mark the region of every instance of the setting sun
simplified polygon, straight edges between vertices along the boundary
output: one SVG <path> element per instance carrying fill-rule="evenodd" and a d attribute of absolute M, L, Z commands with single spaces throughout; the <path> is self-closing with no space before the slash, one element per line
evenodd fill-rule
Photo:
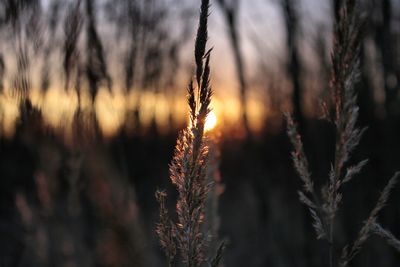
<path fill-rule="evenodd" d="M 208 115 L 206 119 L 205 126 L 205 131 L 209 131 L 211 130 L 216 126 L 217 122 L 217 118 L 214 111 L 211 111 Z"/>

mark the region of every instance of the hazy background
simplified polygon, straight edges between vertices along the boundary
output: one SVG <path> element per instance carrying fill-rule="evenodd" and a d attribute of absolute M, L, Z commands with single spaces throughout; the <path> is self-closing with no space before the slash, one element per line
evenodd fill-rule
<path fill-rule="evenodd" d="M 159 210 L 153 193 L 160 187 L 168 191 L 171 210 L 176 196 L 168 178 L 168 167 L 179 130 L 187 124 L 186 87 L 194 71 L 193 48 L 200 1 L 178 0 L 70 0 L 0 0 L 0 266 L 164 266 L 164 259 L 154 232 Z M 286 135 L 282 111 L 291 111 L 299 123 L 316 185 L 326 184 L 334 149 L 334 128 L 320 119 L 320 104 L 330 97 L 330 50 L 332 46 L 333 1 L 307 0 L 226 0 L 224 5 L 216 0 L 212 2 L 209 25 L 212 75 L 211 83 L 215 94 L 212 104 L 217 122 L 211 133 L 218 141 L 220 156 L 215 164 L 219 166 L 220 186 L 220 236 L 229 242 L 223 259 L 225 266 L 327 266 L 328 245 L 316 240 L 308 210 L 299 203 L 297 192 L 301 187 L 300 179 L 294 173 L 290 157 L 291 146 Z M 396 0 L 363 0 L 358 7 L 368 19 L 361 51 L 361 75 L 357 88 L 360 111 L 359 125 L 368 129 L 353 157 L 352 163 L 369 157 L 370 162 L 361 174 L 345 188 L 342 208 L 337 217 L 336 241 L 341 247 L 352 241 L 377 199 L 380 191 L 395 171 L 400 170 L 400 96 L 400 2 Z M 372 237 L 351 266 L 400 266 L 399 254 L 378 237 Z M 400 238 L 400 191 L 397 187 L 378 221 Z"/>

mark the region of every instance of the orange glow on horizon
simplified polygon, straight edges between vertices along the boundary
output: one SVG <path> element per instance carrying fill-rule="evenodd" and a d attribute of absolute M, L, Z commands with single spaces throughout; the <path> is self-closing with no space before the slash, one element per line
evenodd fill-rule
<path fill-rule="evenodd" d="M 205 122 L 204 128 L 206 132 L 209 131 L 210 131 L 216 127 L 217 123 L 217 117 L 214 111 L 212 109 L 208 115 Z"/>
<path fill-rule="evenodd" d="M 94 108 L 102 134 L 108 137 L 112 137 L 125 125 L 133 121 L 126 121 L 136 108 L 140 110 L 137 123 L 146 130 L 155 122 L 158 129 L 162 133 L 184 124 L 187 117 L 187 105 L 185 97 L 173 97 L 148 91 L 141 92 L 135 91 L 126 94 L 120 91 L 109 92 L 105 89 L 100 89 L 92 107 L 89 93 L 83 89 L 81 96 L 81 111 L 88 112 Z M 46 93 L 39 90 L 32 90 L 29 95 L 32 104 L 40 110 L 45 124 L 56 129 L 69 132 L 78 106 L 78 99 L 75 91 L 71 90 L 66 91 L 51 87 Z M 232 137 L 239 131 L 241 126 L 240 101 L 233 96 L 219 96 L 215 95 L 211 104 L 212 110 L 207 117 L 205 124 L 205 132 L 210 131 L 217 127 L 224 132 L 229 132 Z M 19 100 L 7 91 L 0 94 L 0 134 L 9 137 L 13 135 L 19 116 Z M 249 99 L 247 109 L 249 116 L 250 127 L 256 132 L 262 127 L 266 112 L 260 99 L 254 96 Z"/>

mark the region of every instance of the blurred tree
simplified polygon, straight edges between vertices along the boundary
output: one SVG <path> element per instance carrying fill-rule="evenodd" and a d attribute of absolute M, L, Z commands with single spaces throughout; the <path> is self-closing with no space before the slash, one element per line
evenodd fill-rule
<path fill-rule="evenodd" d="M 94 4 L 94 0 L 86 0 L 86 8 L 87 30 L 87 47 L 86 51 L 87 55 L 86 72 L 87 77 L 89 84 L 89 89 L 93 103 L 99 87 L 104 81 L 107 88 L 111 91 L 112 83 L 111 78 L 108 73 L 107 67 L 107 63 L 105 59 L 104 50 L 99 36 L 96 29 L 96 16 Z"/>
<path fill-rule="evenodd" d="M 390 118 L 398 112 L 398 104 L 397 97 L 399 89 L 399 84 L 398 80 L 399 76 L 399 72 L 397 70 L 397 78 L 396 75 L 396 64 L 395 49 L 399 49 L 394 46 L 394 40 L 392 32 L 392 25 L 393 21 L 392 10 L 392 4 L 391 0 L 376 1 L 379 2 L 378 9 L 380 13 L 380 19 L 376 27 L 376 33 L 375 37 L 376 43 L 380 51 L 382 60 L 382 68 L 384 81 L 385 97 L 385 103 L 386 115 Z"/>
<path fill-rule="evenodd" d="M 341 0 L 333 0 L 333 13 L 335 21 L 338 19 L 340 14 L 339 13 L 340 8 L 341 4 Z"/>
<path fill-rule="evenodd" d="M 3 92 L 4 88 L 4 84 L 3 81 L 5 73 L 5 65 L 3 57 L 3 55 L 4 54 L 0 53 L 0 93 Z"/>
<path fill-rule="evenodd" d="M 302 98 L 303 90 L 300 78 L 300 61 L 298 47 L 298 17 L 296 9 L 297 7 L 296 2 L 292 0 L 282 0 L 281 4 L 284 16 L 287 35 L 287 45 L 288 57 L 287 61 L 288 73 L 292 82 L 293 87 L 292 98 L 293 113 L 298 123 L 301 131 L 304 126 L 304 122 L 302 108 Z"/>
<path fill-rule="evenodd" d="M 237 77 L 239 82 L 240 96 L 241 105 L 242 111 L 242 118 L 245 130 L 247 135 L 251 134 L 246 106 L 247 104 L 247 95 L 248 87 L 246 82 L 245 69 L 244 59 L 241 51 L 239 30 L 238 29 L 238 17 L 240 5 L 239 4 L 239 0 L 233 0 L 229 1 L 225 0 L 217 0 L 225 18 L 226 23 L 228 27 L 228 32 L 233 53 L 235 62 L 236 70 Z"/>

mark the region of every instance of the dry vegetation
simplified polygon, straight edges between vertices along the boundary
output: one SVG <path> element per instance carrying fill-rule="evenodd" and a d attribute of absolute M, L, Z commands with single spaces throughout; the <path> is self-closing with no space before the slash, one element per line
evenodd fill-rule
<path fill-rule="evenodd" d="M 351 260 L 357 255 L 368 238 L 375 231 L 386 237 L 392 245 L 394 240 L 388 237 L 393 235 L 384 235 L 384 230 L 376 225 L 378 215 L 382 208 L 386 205 L 392 190 L 398 181 L 400 173 L 396 173 L 390 180 L 382 192 L 377 203 L 362 227 L 355 241 L 343 248 L 340 256 L 336 254 L 337 246 L 335 238 L 335 225 L 336 215 L 343 199 L 341 191 L 343 185 L 352 180 L 354 176 L 360 173 L 369 160 L 361 161 L 353 165 L 349 164 L 351 157 L 361 138 L 366 128 L 360 129 L 357 126 L 359 111 L 355 86 L 359 76 L 359 57 L 361 41 L 363 37 L 364 18 L 359 14 L 355 1 L 343 1 L 339 9 L 338 17 L 336 19 L 333 51 L 331 55 L 332 61 L 331 98 L 334 108 L 332 112 L 325 110 L 325 120 L 334 124 L 336 131 L 336 140 L 334 160 L 331 164 L 331 169 L 328 175 L 328 181 L 321 191 L 321 197 L 316 190 L 311 175 L 301 139 L 296 126 L 291 116 L 287 114 L 288 134 L 295 149 L 292 153 L 293 161 L 296 170 L 304 185 L 303 190 L 299 192 L 299 198 L 302 203 L 307 206 L 311 214 L 315 231 L 318 239 L 326 240 L 329 245 L 329 257 L 328 261 L 329 266 L 348 266 Z"/>
<path fill-rule="evenodd" d="M 395 173 L 387 183 L 385 177 L 400 167 L 398 162 L 400 113 L 398 109 L 400 90 L 400 63 L 396 62 L 395 31 L 385 29 L 399 20 L 390 16 L 398 9 L 390 0 L 372 1 L 372 7 L 381 7 L 383 16 L 371 49 L 371 20 L 364 14 L 366 2 L 351 0 L 332 0 L 333 40 L 330 62 L 325 57 L 328 39 L 318 35 L 317 59 L 321 78 L 315 98 L 322 103 L 323 120 L 318 120 L 305 111 L 311 104 L 306 101 L 308 76 L 302 46 L 301 4 L 294 0 L 281 0 L 273 4 L 282 18 L 282 28 L 286 34 L 284 59 L 274 65 L 259 52 L 255 65 L 260 77 L 252 78 L 246 57 L 240 20 L 244 5 L 252 5 L 251 1 L 221 0 L 182 1 L 178 0 L 120 0 L 116 1 L 76 0 L 0 0 L 0 51 L 0 159 L 0 267 L 77 266 L 123 267 L 128 266 L 212 266 L 342 267 L 349 266 L 398 266 L 400 261 L 399 216 L 397 186 L 400 172 Z M 211 83 L 212 58 L 218 60 L 220 55 L 208 45 L 209 33 L 216 26 L 209 21 L 211 13 L 221 15 L 232 54 L 234 74 L 230 82 L 237 83 L 239 119 L 234 128 L 206 130 L 205 124 L 215 98 Z M 253 133 L 251 128 L 250 101 L 254 79 L 263 84 L 270 105 L 271 121 L 264 122 L 264 132 Z M 115 116 L 107 117 L 108 122 L 121 121 L 110 137 L 105 134 L 97 107 L 101 93 L 123 99 L 107 106 Z M 194 42 L 194 66 L 184 63 L 181 54 L 193 34 L 192 15 L 198 15 L 197 33 Z M 191 77 L 187 87 L 186 113 L 176 114 L 174 98 L 185 94 L 180 85 L 181 76 Z M 162 109 L 153 98 L 154 110 L 145 109 L 146 95 L 165 96 L 171 107 Z M 51 127 L 45 117 L 46 100 L 51 107 L 47 112 L 61 114 Z M 155 110 L 160 109 L 169 131 L 162 132 Z M 284 120 L 280 110 L 290 108 L 293 114 L 286 113 L 287 130 L 280 126 Z M 188 117 L 187 126 L 174 122 L 173 115 Z M 73 114 L 59 111 L 59 103 L 65 103 Z M 382 90 L 374 93 L 375 79 L 382 83 Z M 55 86 L 64 93 L 49 98 Z M 370 50 L 382 57 L 372 63 Z M 145 116 L 150 118 L 148 128 L 141 125 Z M 387 97 L 379 103 L 375 98 L 381 93 Z M 117 116 L 118 103 L 123 106 L 121 114 Z M 57 98 L 71 96 L 66 103 Z M 321 244 L 315 244 L 312 230 Z M 378 197 L 374 188 L 383 188 Z M 380 75 L 373 73 L 378 67 L 382 70 Z M 6 125 L 13 125 L 8 135 Z M 11 109 L 14 119 L 7 117 Z M 300 181 L 302 187 L 295 196 Z M 298 209 L 302 203 L 307 209 Z"/>
<path fill-rule="evenodd" d="M 166 193 L 157 191 L 156 196 L 160 206 L 160 220 L 156 230 L 167 258 L 168 266 L 174 266 L 177 249 L 185 266 L 192 267 L 200 266 L 207 262 L 210 266 L 218 267 L 221 259 L 224 243 L 221 244 L 213 258 L 207 258 L 206 251 L 209 242 L 217 237 L 211 235 L 208 239 L 206 232 L 210 229 L 204 229 L 204 222 L 206 218 L 206 202 L 211 189 L 214 185 L 206 178 L 209 166 L 209 152 L 211 143 L 206 141 L 205 128 L 205 122 L 210 110 L 210 105 L 212 94 L 210 83 L 210 62 L 211 50 L 206 51 L 208 35 L 209 0 L 202 0 L 199 24 L 195 45 L 196 73 L 196 91 L 192 81 L 188 86 L 188 104 L 190 108 L 190 122 L 188 128 L 181 132 L 176 145 L 173 159 L 170 166 L 170 180 L 176 187 L 178 191 L 178 199 L 176 205 L 177 223 L 170 221 L 166 207 Z"/>

